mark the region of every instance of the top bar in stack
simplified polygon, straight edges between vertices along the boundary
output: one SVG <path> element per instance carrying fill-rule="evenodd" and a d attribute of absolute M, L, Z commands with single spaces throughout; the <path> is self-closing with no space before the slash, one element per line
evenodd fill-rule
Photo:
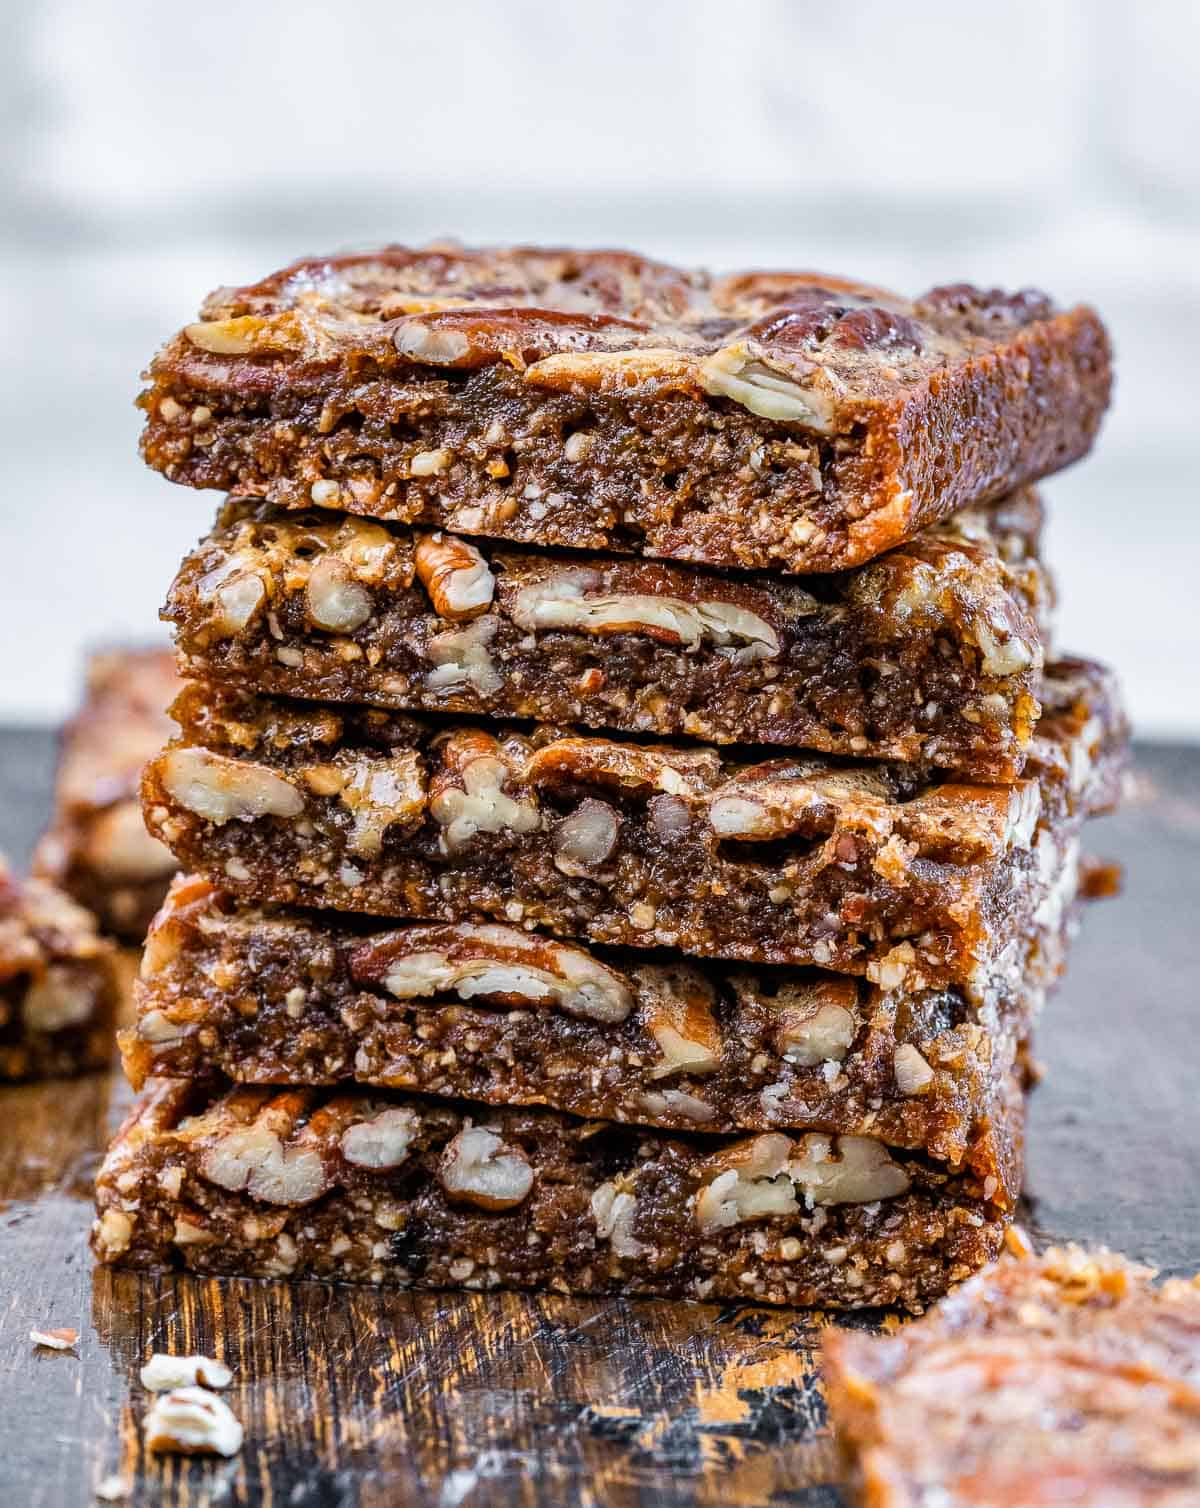
<path fill-rule="evenodd" d="M 785 572 L 824 572 L 860 564 L 966 506 L 996 499 L 1081 457 L 1090 447 L 1109 396 L 1110 352 L 1102 324 L 1088 307 L 1059 312 L 1041 293 L 939 287 L 913 301 L 860 283 L 810 273 L 748 272 L 715 279 L 623 253 L 525 249 L 471 251 L 442 245 L 300 261 L 248 288 L 219 290 L 153 361 L 144 395 L 146 461 L 179 483 L 229 489 L 289 507 L 318 506 L 511 540 Z"/>

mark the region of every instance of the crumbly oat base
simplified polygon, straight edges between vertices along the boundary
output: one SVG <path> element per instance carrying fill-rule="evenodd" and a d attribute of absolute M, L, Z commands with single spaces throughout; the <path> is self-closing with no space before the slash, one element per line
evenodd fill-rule
<path fill-rule="evenodd" d="M 707 747 L 644 746 L 538 728 L 433 727 L 398 713 L 286 702 L 197 685 L 188 687 L 174 709 L 183 738 L 147 766 L 142 790 L 148 824 L 185 865 L 249 899 L 371 914 L 456 921 L 482 916 L 599 943 L 863 973 L 886 990 L 960 984 L 977 994 L 1007 944 L 1039 926 L 1039 909 L 1065 906 L 1075 882 L 1077 836 L 1084 817 L 1114 799 L 1125 730 L 1110 678 L 1101 668 L 1073 660 L 1053 667 L 1043 691 L 1048 710 L 1031 745 L 1027 779 L 1002 787 L 942 783 L 908 765 L 836 764 L 820 757 L 779 758 L 748 766 Z"/>
<path fill-rule="evenodd" d="M 0 1081 L 66 1075 L 107 1066 L 112 1052 L 119 990 L 115 947 L 97 934 L 94 917 L 49 884 L 37 879 L 18 881 L 0 857 Z"/>
<path fill-rule="evenodd" d="M 1063 965 L 1069 926 L 1029 941 L 976 1005 L 956 990 L 887 993 L 861 980 L 812 971 L 758 971 L 594 950 L 491 923 L 380 927 L 340 917 L 241 906 L 203 879 L 178 879 L 146 942 L 134 1024 L 120 1036 L 126 1071 L 137 1089 L 150 1077 L 225 1078 L 245 1083 L 323 1085 L 349 1081 L 503 1105 L 544 1105 L 578 1115 L 686 1131 L 726 1132 L 799 1128 L 869 1136 L 1011 1182 L 992 1112 L 1036 1015 Z"/>
<path fill-rule="evenodd" d="M 248 288 L 219 290 L 153 361 L 140 402 L 147 416 L 142 449 L 148 464 L 186 485 L 240 490 L 292 508 L 318 504 L 371 516 L 529 542 L 787 572 L 836 571 L 865 561 L 964 507 L 1000 497 L 1075 460 L 1089 450 L 1110 395 L 1110 353 L 1104 327 L 1090 308 L 1060 312 L 1041 294 L 942 286 L 913 301 L 857 282 L 809 273 L 745 273 L 714 279 L 617 252 L 395 248 L 297 263 Z"/>
<path fill-rule="evenodd" d="M 929 1504 L 1112 1504 L 1127 1508 L 1183 1508 L 1200 1500 L 1200 1280 L 1151 1284 L 1152 1273 L 1111 1253 L 1070 1247 L 1019 1260 L 1005 1260 L 970 1281 L 919 1323 L 880 1338 L 847 1331 L 827 1331 L 824 1352 L 831 1416 L 860 1501 L 875 1508 L 917 1508 Z"/>
<path fill-rule="evenodd" d="M 176 628 L 185 674 L 269 693 L 405 709 L 487 714 L 728 742 L 777 744 L 843 755 L 910 760 L 986 780 L 1019 776 L 1037 713 L 1051 590 L 1036 555 L 1042 507 L 1029 488 L 996 507 L 967 512 L 857 570 L 805 581 L 732 577 L 644 560 L 523 552 L 490 543 L 316 512 L 291 514 L 253 500 L 227 504 L 216 528 L 182 564 L 163 612 Z"/>
<path fill-rule="evenodd" d="M 996 1254 L 1008 1218 L 969 1171 L 952 1177 L 945 1168 L 864 1138 L 772 1133 L 739 1140 L 677 1137 L 542 1111 L 461 1106 L 395 1094 L 244 1087 L 223 1092 L 180 1081 L 152 1081 L 111 1146 L 98 1176 L 93 1248 L 101 1262 L 247 1276 L 315 1277 L 419 1287 L 526 1287 L 849 1307 L 886 1303 L 920 1309 Z M 1023 1105 L 1015 1086 L 1004 1111 L 1013 1145 L 1020 1147 Z"/>
<path fill-rule="evenodd" d="M 62 733 L 53 820 L 34 853 L 33 873 L 57 885 L 97 916 L 102 928 L 127 941 L 140 943 L 177 867 L 168 850 L 146 832 L 137 792 L 142 768 L 174 730 L 167 709 L 181 689 L 169 649 L 118 649 L 95 654 L 89 659 L 85 702 Z"/>

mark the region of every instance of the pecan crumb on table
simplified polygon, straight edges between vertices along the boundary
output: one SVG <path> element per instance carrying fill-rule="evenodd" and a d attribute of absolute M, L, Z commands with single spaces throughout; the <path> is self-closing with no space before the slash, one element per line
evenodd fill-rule
<path fill-rule="evenodd" d="M 232 489 L 290 507 L 320 507 L 514 540 L 787 572 L 831 571 L 861 563 L 961 508 L 996 499 L 1077 459 L 1089 450 L 1110 397 L 1110 350 L 1103 326 L 1090 308 L 1058 309 L 1043 294 L 942 286 L 914 300 L 846 279 L 801 272 L 749 272 L 714 278 L 619 252 L 398 247 L 298 262 L 249 287 L 220 289 L 152 362 L 141 404 L 147 416 L 142 449 L 148 464 L 186 485 Z"/>

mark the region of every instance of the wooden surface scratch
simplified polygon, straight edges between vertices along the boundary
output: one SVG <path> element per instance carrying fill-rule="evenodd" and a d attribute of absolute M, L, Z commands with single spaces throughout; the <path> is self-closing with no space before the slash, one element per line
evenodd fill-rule
<path fill-rule="evenodd" d="M 90 1220 L 89 1177 L 126 1093 L 118 1079 L 100 1078 L 0 1090 L 0 1487 L 0 1503 L 22 1508 L 66 1508 L 95 1502 L 96 1484 L 114 1476 L 128 1486 L 127 1505 L 377 1508 L 402 1503 L 437 1508 L 578 1504 L 596 1508 L 838 1504 L 837 1469 L 816 1368 L 822 1316 L 804 1312 L 504 1294 L 406 1294 L 321 1285 L 150 1278 L 93 1268 L 83 1240 Z M 1176 1272 L 1200 1267 L 1200 1134 L 1193 1092 L 1195 980 L 1200 977 L 1200 933 L 1192 916 L 1200 886 L 1200 827 L 1180 814 L 1200 811 L 1200 756 L 1193 750 L 1145 750 L 1137 798 L 1122 816 L 1097 828 L 1091 848 L 1126 862 L 1129 893 L 1092 915 L 1063 995 L 1051 1008 L 1039 1048 L 1051 1074 L 1035 1098 L 1029 1180 L 1033 1219 L 1047 1236 L 1103 1240 Z M 244 1451 L 229 1463 L 145 1457 L 139 1426 L 147 1401 L 136 1373 L 153 1350 L 215 1355 L 235 1370 L 226 1398 L 247 1429 Z M 5 841 L 19 860 L 34 832 L 49 765 L 46 739 L 0 735 L 0 769 L 6 770 Z M 74 1352 L 34 1350 L 28 1331 L 47 1326 L 79 1328 Z M 839 1320 L 874 1327 L 879 1315 Z"/>

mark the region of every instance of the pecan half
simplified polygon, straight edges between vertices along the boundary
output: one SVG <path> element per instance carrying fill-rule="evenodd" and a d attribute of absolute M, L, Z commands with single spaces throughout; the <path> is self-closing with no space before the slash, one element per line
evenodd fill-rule
<path fill-rule="evenodd" d="M 167 792 L 181 806 L 217 826 L 232 820 L 251 821 L 267 816 L 290 818 L 298 816 L 304 811 L 304 798 L 295 786 L 265 766 L 223 756 L 195 746 L 170 749 L 157 761 L 160 777 Z"/>
<path fill-rule="evenodd" d="M 358 982 L 379 983 L 399 999 L 425 998 L 443 992 L 504 1007 L 555 1006 L 573 1015 L 611 1025 L 626 1019 L 634 1004 L 634 994 L 630 982 L 583 950 L 497 924 L 465 923 L 446 927 L 412 927 L 378 935 L 361 944 L 351 956 L 351 974 Z"/>
<path fill-rule="evenodd" d="M 700 1075 L 715 1071 L 721 1064 L 722 1046 L 720 1030 L 714 1013 L 715 993 L 712 986 L 699 969 L 686 965 L 672 966 L 646 966 L 639 970 L 639 980 L 650 999 L 643 1011 L 643 1024 L 662 1054 L 662 1062 L 651 1070 L 650 1077 L 656 1080 L 682 1073 Z"/>
<path fill-rule="evenodd" d="M 507 831 L 526 834 L 541 826 L 541 814 L 533 799 L 518 800 L 504 790 L 513 774 L 498 741 L 481 729 L 459 729 L 449 735 L 440 746 L 441 765 L 430 781 L 429 811 L 441 828 L 440 845 L 449 856 L 462 851 L 478 832 L 495 833 Z"/>
<path fill-rule="evenodd" d="M 416 548 L 415 562 L 417 574 L 428 593 L 434 609 L 440 617 L 453 621 L 464 621 L 475 618 L 488 609 L 494 597 L 496 581 L 487 561 L 475 546 L 458 537 L 439 532 L 421 537 Z"/>
<path fill-rule="evenodd" d="M 523 1151 L 505 1143 L 493 1131 L 468 1124 L 446 1146 L 439 1165 L 439 1181 L 447 1194 L 453 1201 L 469 1203 L 486 1211 L 501 1211 L 514 1208 L 523 1202 L 533 1186 L 534 1171 Z"/>

